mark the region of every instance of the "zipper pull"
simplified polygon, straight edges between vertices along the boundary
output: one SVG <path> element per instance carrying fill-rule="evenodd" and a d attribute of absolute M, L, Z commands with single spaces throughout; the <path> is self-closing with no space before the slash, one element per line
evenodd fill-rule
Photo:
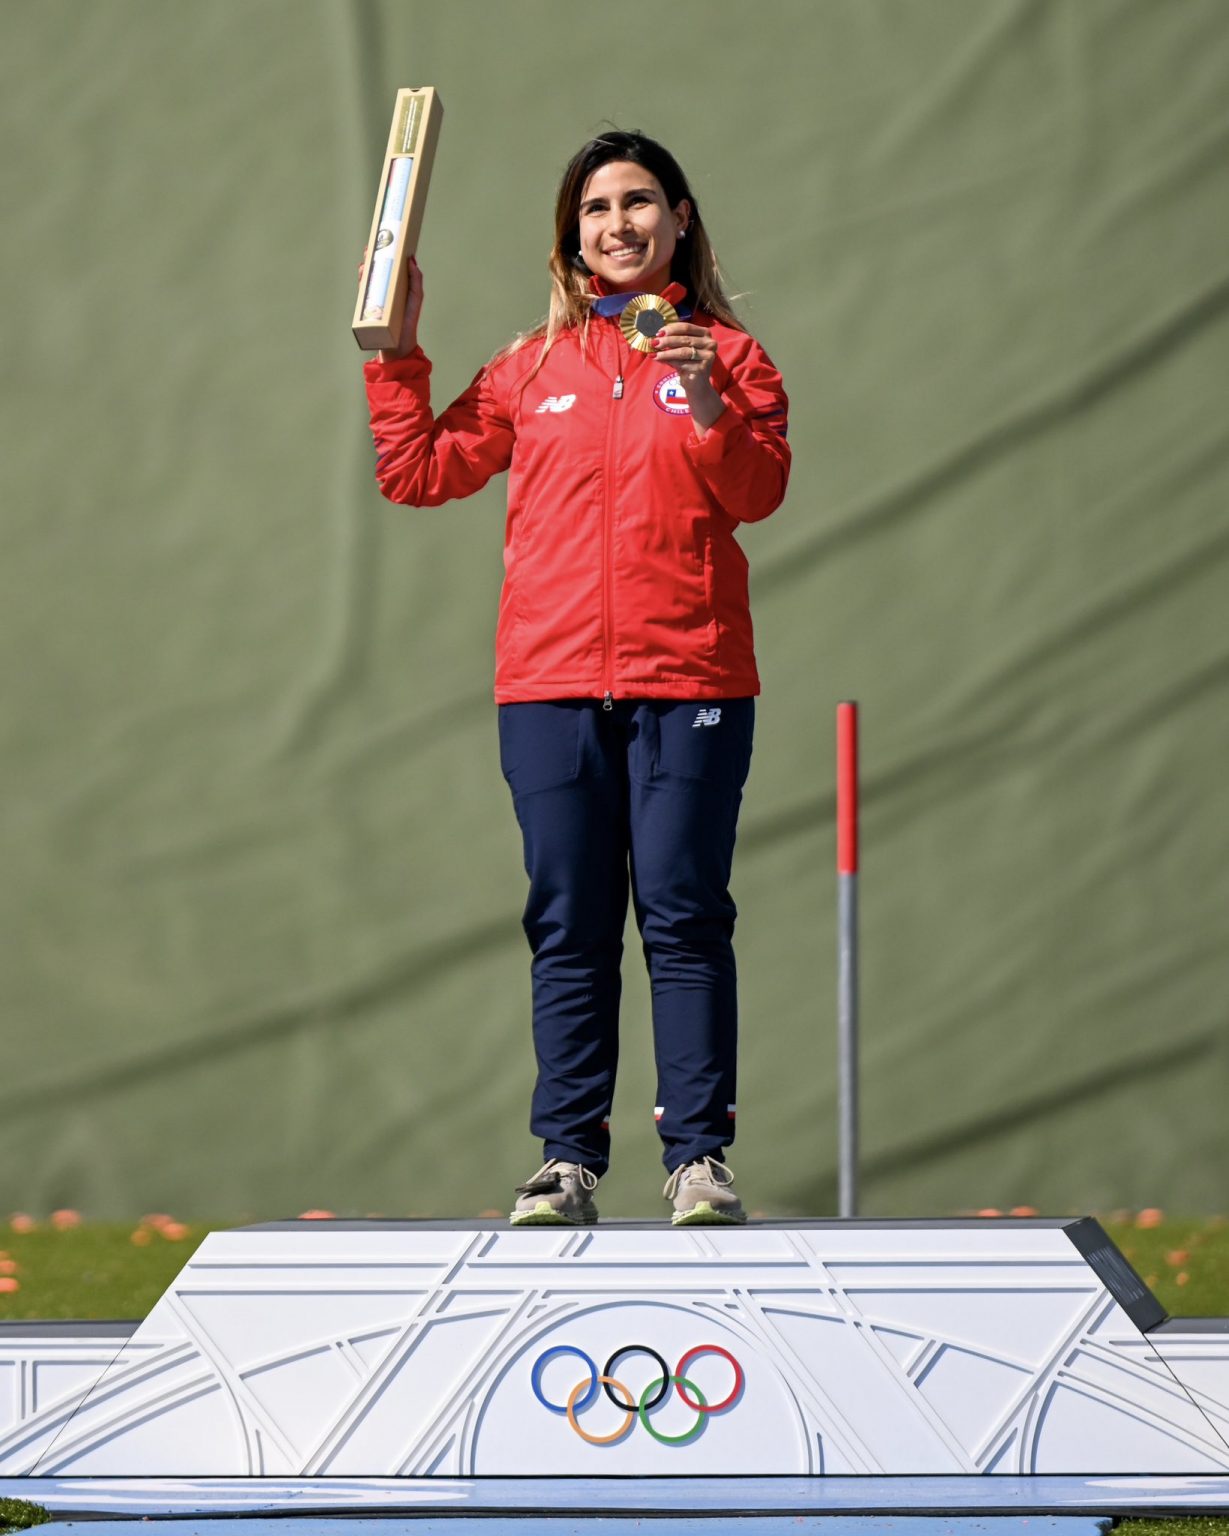
<path fill-rule="evenodd" d="M 621 372 L 616 378 L 613 389 L 612 396 L 613 400 L 620 400 L 623 396 L 624 382 Z"/>
<path fill-rule="evenodd" d="M 602 704 L 602 708 L 604 712 L 611 712 L 613 709 L 613 696 L 611 692 L 607 691 L 604 696 Z"/>

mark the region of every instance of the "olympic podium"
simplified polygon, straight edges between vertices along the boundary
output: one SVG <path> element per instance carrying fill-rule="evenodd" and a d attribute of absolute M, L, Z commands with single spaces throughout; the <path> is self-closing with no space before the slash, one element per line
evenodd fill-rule
<path fill-rule="evenodd" d="M 65 1479 L 363 1479 L 433 1481 L 522 1478 L 788 1478 L 824 1481 L 895 1476 L 994 1478 L 1196 1475 L 1229 1496 L 1229 1319 L 1168 1320 L 1151 1292 L 1094 1219 L 1090 1220 L 786 1221 L 707 1229 L 618 1221 L 589 1228 L 518 1228 L 492 1222 L 287 1221 L 210 1234 L 141 1324 L 9 1325 L 0 1332 L 0 1492 Z"/>

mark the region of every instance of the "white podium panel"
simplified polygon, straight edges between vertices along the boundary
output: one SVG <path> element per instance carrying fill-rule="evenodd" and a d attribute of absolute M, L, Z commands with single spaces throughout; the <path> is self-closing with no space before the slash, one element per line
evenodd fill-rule
<path fill-rule="evenodd" d="M 0 1323 L 0 1476 L 10 1467 L 30 1467 L 72 1416 L 120 1350 L 129 1341 L 138 1323 Z"/>
<path fill-rule="evenodd" d="M 11 1477 L 491 1478 L 564 1476 L 1197 1474 L 1229 1472 L 1229 1333 L 1213 1321 L 1193 1345 L 1163 1311 L 1095 1222 L 804 1222 L 695 1230 L 617 1222 L 588 1229 L 336 1221 L 279 1223 L 210 1235 L 150 1314 L 73 1404 L 27 1404 L 0 1424 L 0 1475 Z"/>

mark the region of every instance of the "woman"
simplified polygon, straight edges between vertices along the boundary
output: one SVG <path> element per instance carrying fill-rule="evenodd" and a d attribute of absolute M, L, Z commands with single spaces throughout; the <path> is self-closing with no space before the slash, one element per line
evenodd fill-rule
<path fill-rule="evenodd" d="M 436 419 L 429 404 L 429 363 L 416 342 L 423 281 L 415 264 L 400 346 L 365 365 L 380 490 L 398 504 L 433 505 L 477 491 L 495 472 L 510 470 L 496 669 L 501 761 L 523 836 L 530 890 L 523 921 L 532 953 L 533 1029 L 538 1068 L 530 1126 L 543 1142 L 545 1165 L 517 1191 L 512 1224 L 586 1224 L 598 1218 L 592 1192 L 607 1167 L 618 1044 L 619 969 L 629 884 L 651 982 L 658 1087 L 656 1113 L 675 1225 L 745 1221 L 723 1150 L 735 1137 L 736 990 L 729 875 L 759 685 L 752 645 L 745 559 L 734 537 L 738 523 L 766 518 L 781 502 L 787 482 L 786 399 L 776 368 L 731 312 L 693 194 L 672 155 L 641 133 L 610 132 L 588 142 L 566 167 L 557 198 L 549 318 L 482 368 L 466 392 Z M 623 308 L 638 294 L 659 294 L 678 311 L 644 353 L 631 348 L 620 326 Z"/>

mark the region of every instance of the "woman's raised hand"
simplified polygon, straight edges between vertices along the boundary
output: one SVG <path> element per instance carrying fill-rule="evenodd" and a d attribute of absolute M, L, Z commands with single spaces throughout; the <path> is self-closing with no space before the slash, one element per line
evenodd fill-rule
<path fill-rule="evenodd" d="M 717 345 L 709 330 L 691 323 L 678 321 L 663 326 L 653 339 L 653 354 L 659 361 L 676 368 L 684 388 L 688 393 L 693 385 L 710 382 L 712 371 L 717 355 Z"/>
<path fill-rule="evenodd" d="M 422 274 L 414 256 L 408 257 L 409 285 L 400 338 L 397 349 L 381 349 L 378 354 L 380 360 L 385 361 L 408 355 L 417 346 L 417 328 L 423 300 L 423 283 Z M 358 271 L 360 290 L 368 252 L 366 247 Z"/>
<path fill-rule="evenodd" d="M 408 355 L 417 345 L 417 329 L 423 301 L 423 277 L 415 257 L 411 254 L 408 258 L 409 283 L 400 338 L 396 349 L 382 349 L 378 354 L 380 361 L 387 361 Z"/>
<path fill-rule="evenodd" d="M 679 321 L 664 325 L 652 340 L 652 354 L 657 360 L 676 369 L 688 401 L 694 426 L 700 436 L 718 419 L 725 409 L 725 403 L 712 383 L 712 373 L 717 357 L 717 344 L 710 331 L 698 325 Z"/>

